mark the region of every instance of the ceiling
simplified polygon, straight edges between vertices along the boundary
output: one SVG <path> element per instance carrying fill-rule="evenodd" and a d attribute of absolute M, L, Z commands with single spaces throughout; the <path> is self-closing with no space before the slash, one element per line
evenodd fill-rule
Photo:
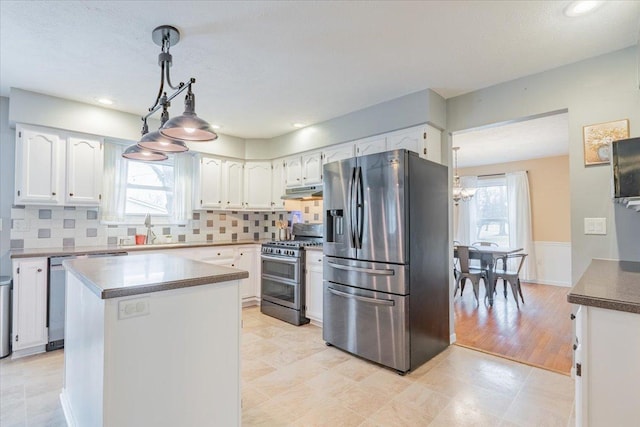
<path fill-rule="evenodd" d="M 568 1 L 400 1 L 376 2 L 344 1 L 250 2 L 240 1 L 1 1 L 0 6 L 0 95 L 8 96 L 10 86 L 93 104 L 98 97 L 109 96 L 116 102 L 111 108 L 142 115 L 153 102 L 159 87 L 158 46 L 151 41 L 151 32 L 157 25 L 170 24 L 181 29 L 181 42 L 173 47 L 172 81 L 183 81 L 195 76 L 196 112 L 204 119 L 222 126 L 221 133 L 247 138 L 269 138 L 293 131 L 292 122 L 316 123 L 427 88 L 447 98 L 637 44 L 640 1 L 607 1 L 596 13 L 578 18 L 567 18 L 562 12 Z M 182 102 L 175 99 L 171 114 L 182 113 Z"/>
<path fill-rule="evenodd" d="M 458 166 L 461 168 L 519 161 L 531 159 L 564 155 L 568 154 L 569 133 L 567 112 L 548 116 L 510 123 L 484 127 L 480 129 L 454 134 L 452 141 L 452 146 L 461 148 L 458 152 Z"/>

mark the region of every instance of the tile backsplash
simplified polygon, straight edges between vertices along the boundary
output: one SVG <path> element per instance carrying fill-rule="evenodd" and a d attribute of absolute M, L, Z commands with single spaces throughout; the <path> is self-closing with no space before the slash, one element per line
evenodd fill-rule
<path fill-rule="evenodd" d="M 117 245 L 123 237 L 131 239 L 137 234 L 146 234 L 146 227 L 142 224 L 116 225 L 105 225 L 100 223 L 98 209 L 81 207 L 59 207 L 13 206 L 11 210 L 11 249 L 52 248 L 75 246 Z M 291 212 L 282 211 L 278 212 L 210 211 L 196 211 L 187 225 L 154 225 L 153 230 L 160 242 L 164 243 L 167 236 L 171 236 L 171 241 L 191 243 L 225 241 L 274 239 L 277 234 L 276 220 L 290 220 Z"/>

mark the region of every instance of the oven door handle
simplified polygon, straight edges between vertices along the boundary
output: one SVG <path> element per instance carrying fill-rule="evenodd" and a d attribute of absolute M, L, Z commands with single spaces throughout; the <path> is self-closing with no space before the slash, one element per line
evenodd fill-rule
<path fill-rule="evenodd" d="M 328 265 L 334 268 L 342 270 L 349 271 L 359 272 L 377 275 L 387 275 L 389 276 L 394 275 L 394 270 L 388 269 L 372 269 L 359 267 L 347 266 L 330 262 L 328 262 Z"/>
<path fill-rule="evenodd" d="M 266 260 L 284 263 L 290 264 L 294 264 L 298 263 L 299 259 L 299 258 L 282 257 L 265 255 L 261 255 L 261 259 Z"/>
<path fill-rule="evenodd" d="M 374 304 L 378 305 L 393 306 L 396 304 L 393 300 L 388 300 L 366 297 L 352 294 L 340 291 L 339 291 L 330 287 L 327 290 L 331 293 L 338 296 Z"/>

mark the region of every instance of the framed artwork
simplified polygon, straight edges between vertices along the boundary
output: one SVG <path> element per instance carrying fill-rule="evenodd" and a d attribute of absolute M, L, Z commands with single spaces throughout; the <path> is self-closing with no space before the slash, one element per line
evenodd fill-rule
<path fill-rule="evenodd" d="M 629 138 L 629 119 L 622 119 L 620 120 L 585 126 L 583 128 L 583 137 L 585 166 L 606 164 L 610 164 L 610 145 L 612 141 Z"/>

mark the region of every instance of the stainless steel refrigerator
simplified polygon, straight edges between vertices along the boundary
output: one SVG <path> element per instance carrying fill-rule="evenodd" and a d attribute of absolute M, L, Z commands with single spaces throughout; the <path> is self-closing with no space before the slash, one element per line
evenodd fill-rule
<path fill-rule="evenodd" d="M 416 153 L 405 150 L 396 150 L 329 163 L 324 166 L 324 204 L 325 216 L 323 288 L 323 339 L 329 344 L 403 373 L 416 368 L 446 348 L 449 344 L 448 191 L 446 167 L 420 158 Z"/>

